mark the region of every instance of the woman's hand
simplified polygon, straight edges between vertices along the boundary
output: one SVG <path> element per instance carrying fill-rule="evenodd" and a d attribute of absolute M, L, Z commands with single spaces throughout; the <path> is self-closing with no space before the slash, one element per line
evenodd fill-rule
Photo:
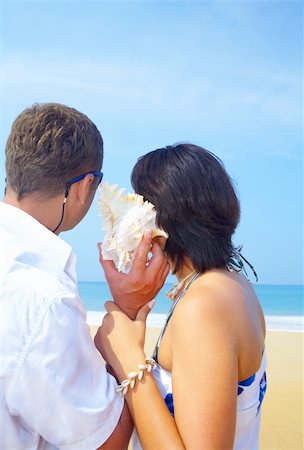
<path fill-rule="evenodd" d="M 147 304 L 140 309 L 134 321 L 130 320 L 112 301 L 105 304 L 107 313 L 94 339 L 96 347 L 100 351 L 104 358 L 114 369 L 120 383 L 126 378 L 129 372 L 138 370 L 138 364 L 145 364 L 144 346 L 146 318 L 153 304 Z M 143 380 L 137 383 L 134 389 L 129 389 L 125 399 L 138 432 L 142 447 L 148 450 L 161 449 L 172 449 L 181 450 L 185 449 L 175 422 L 166 405 L 155 382 L 153 375 L 147 373 Z"/>
<path fill-rule="evenodd" d="M 137 314 L 135 320 L 131 320 L 117 305 L 110 301 L 106 302 L 105 307 L 107 313 L 104 317 L 103 322 L 94 339 L 95 345 L 105 360 L 114 370 L 117 376 L 120 381 L 125 378 L 128 372 L 133 371 L 137 369 L 138 364 L 144 363 L 145 359 L 144 348 L 146 325 L 146 320 L 147 316 L 156 301 L 153 300 L 142 307 Z"/>
<path fill-rule="evenodd" d="M 147 231 L 144 235 L 142 240 L 136 252 L 132 267 L 128 274 L 123 273 L 118 271 L 112 260 L 104 260 L 101 251 L 101 244 L 98 244 L 99 252 L 99 259 L 104 271 L 114 301 L 131 319 L 135 318 L 137 313 L 141 307 L 154 298 L 162 287 L 166 279 L 170 269 L 166 256 L 158 243 L 152 240 L 152 235 L 151 231 Z M 152 258 L 148 258 L 149 253 L 152 253 Z"/>

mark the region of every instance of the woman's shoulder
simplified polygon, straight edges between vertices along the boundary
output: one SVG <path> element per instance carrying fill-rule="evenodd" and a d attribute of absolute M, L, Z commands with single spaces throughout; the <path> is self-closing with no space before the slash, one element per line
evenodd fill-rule
<path fill-rule="evenodd" d="M 224 342 L 228 345 L 232 345 L 238 352 L 242 360 L 254 352 L 260 355 L 260 349 L 264 348 L 265 328 L 265 323 L 261 307 L 252 287 L 245 277 L 237 273 L 227 274 L 223 271 L 216 270 L 200 276 L 191 286 L 176 308 L 172 318 L 172 335 L 173 339 L 178 335 L 184 335 L 185 324 L 187 328 L 187 333 L 205 341 L 206 342 L 211 339 L 220 342 Z"/>
<path fill-rule="evenodd" d="M 220 325 L 224 332 L 226 328 L 231 331 L 234 329 L 239 330 L 244 319 L 250 321 L 250 317 L 257 315 L 259 310 L 258 301 L 249 282 L 242 275 L 222 270 L 212 270 L 198 277 L 188 290 L 175 309 L 173 320 L 176 325 L 188 323 L 200 325 Z"/>
<path fill-rule="evenodd" d="M 175 309 L 181 312 L 201 311 L 204 312 L 210 311 L 210 313 L 215 312 L 217 313 L 222 311 L 234 309 L 238 303 L 238 305 L 244 302 L 246 295 L 246 289 L 243 283 L 236 279 L 230 276 L 228 271 L 218 270 L 213 270 L 200 275 L 190 287 Z"/>

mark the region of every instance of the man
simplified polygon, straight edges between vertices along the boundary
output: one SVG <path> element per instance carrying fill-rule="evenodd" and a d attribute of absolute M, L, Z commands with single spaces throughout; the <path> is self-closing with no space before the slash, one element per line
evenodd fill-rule
<path fill-rule="evenodd" d="M 69 246 L 58 237 L 59 232 L 74 228 L 86 214 L 93 200 L 96 189 L 102 178 L 103 142 L 98 129 L 85 115 L 72 108 L 58 104 L 37 104 L 22 112 L 14 122 L 6 146 L 6 194 L 0 206 L 0 449 L 5 450 L 34 449 L 121 449 L 127 447 L 132 426 L 128 410 L 115 391 L 117 385 L 115 379 L 105 371 L 105 365 L 90 336 L 85 310 L 77 288 L 74 254 Z M 102 262 L 107 277 L 115 280 L 114 300 L 133 319 L 140 307 L 154 297 L 162 285 L 168 273 L 168 263 L 157 244 L 151 244 L 151 234 L 147 232 L 138 250 L 131 272 L 127 275 L 118 273 L 111 262 Z M 147 266 L 147 255 L 152 248 L 153 257 Z"/>

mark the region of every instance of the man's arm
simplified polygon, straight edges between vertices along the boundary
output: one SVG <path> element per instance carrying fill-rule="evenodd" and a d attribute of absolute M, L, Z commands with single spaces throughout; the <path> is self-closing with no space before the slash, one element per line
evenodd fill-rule
<path fill-rule="evenodd" d="M 117 384 L 111 375 L 106 372 L 104 362 L 94 345 L 82 312 L 80 299 L 73 292 L 61 292 L 58 297 L 51 298 L 44 306 L 46 313 L 38 315 L 35 328 L 35 336 L 24 357 L 23 364 L 13 377 L 9 390 L 6 394 L 6 404 L 13 415 L 18 414 L 24 424 L 56 448 L 83 449 L 98 448 L 102 443 L 106 443 L 114 450 L 117 442 L 120 450 L 126 446 L 129 440 L 132 426 L 128 418 L 128 410 L 122 414 L 124 403 L 115 391 Z M 39 399 L 39 407 L 33 406 L 33 398 Z M 116 428 L 120 431 L 112 437 L 113 432 Z"/>
<path fill-rule="evenodd" d="M 101 251 L 101 244 L 98 244 L 100 255 L 99 259 L 104 271 L 113 299 L 118 306 L 133 320 L 141 307 L 154 298 L 162 287 L 166 279 L 169 272 L 169 266 L 167 258 L 157 243 L 152 241 L 152 234 L 149 229 L 145 233 L 136 253 L 131 270 L 128 274 L 123 273 L 118 271 L 112 261 L 103 259 Z M 152 258 L 148 258 L 149 253 L 152 253 Z"/>
<path fill-rule="evenodd" d="M 127 450 L 132 432 L 133 428 L 133 421 L 130 414 L 127 404 L 125 403 L 121 416 L 117 425 L 115 429 L 107 441 L 102 444 L 97 450 Z"/>

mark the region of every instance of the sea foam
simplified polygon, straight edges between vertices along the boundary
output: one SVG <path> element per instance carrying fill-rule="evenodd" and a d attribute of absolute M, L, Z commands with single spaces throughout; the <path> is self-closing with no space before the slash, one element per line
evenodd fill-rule
<path fill-rule="evenodd" d="M 265 315 L 267 330 L 276 331 L 283 331 L 304 332 L 304 320 L 303 316 L 285 316 Z M 147 319 L 147 327 L 162 327 L 165 322 L 166 318 L 166 314 L 154 313 L 150 313 Z M 89 325 L 96 326 L 100 325 L 104 316 L 107 313 L 104 311 L 87 311 L 87 322 Z"/>

